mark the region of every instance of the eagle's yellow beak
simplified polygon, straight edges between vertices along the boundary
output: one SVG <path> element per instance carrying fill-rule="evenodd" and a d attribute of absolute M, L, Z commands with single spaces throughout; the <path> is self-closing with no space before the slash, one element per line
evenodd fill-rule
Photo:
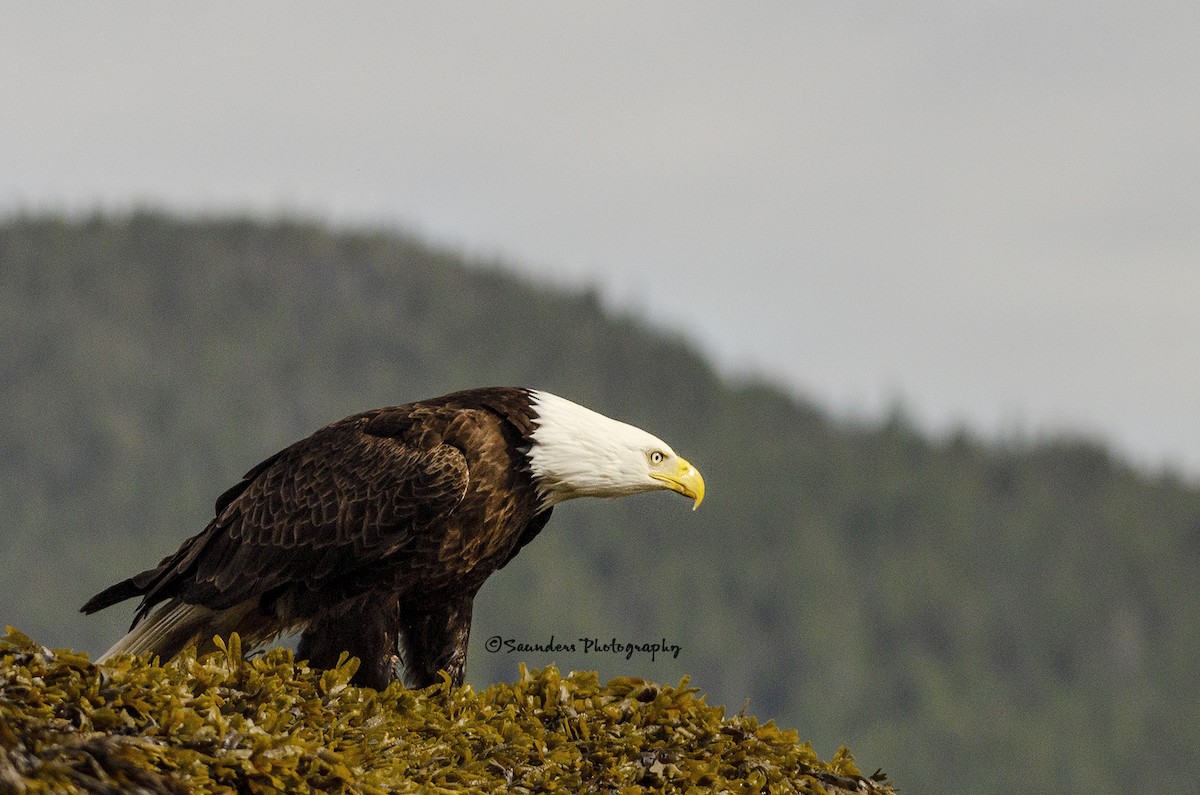
<path fill-rule="evenodd" d="M 651 477 L 664 483 L 666 488 L 677 492 L 694 500 L 693 510 L 699 507 L 704 497 L 705 489 L 704 481 L 699 471 L 683 458 L 678 456 L 676 470 L 669 473 L 652 473 Z"/>

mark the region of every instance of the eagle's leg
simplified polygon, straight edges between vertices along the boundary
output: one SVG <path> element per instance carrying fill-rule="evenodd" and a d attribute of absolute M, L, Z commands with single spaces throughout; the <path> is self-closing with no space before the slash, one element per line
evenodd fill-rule
<path fill-rule="evenodd" d="M 474 593 L 464 595 L 456 595 L 435 603 L 424 602 L 419 607 L 400 605 L 401 651 L 407 684 L 412 687 L 426 687 L 439 681 L 439 671 L 444 670 L 448 672 L 454 685 L 461 685 L 464 677 Z"/>
<path fill-rule="evenodd" d="M 345 602 L 315 616 L 301 636 L 296 653 L 297 659 L 307 659 L 313 668 L 328 669 L 334 668 L 343 650 L 360 659 L 360 665 L 351 681 L 355 685 L 381 690 L 397 677 L 397 645 L 399 633 L 399 610 L 395 597 L 378 596 Z"/>

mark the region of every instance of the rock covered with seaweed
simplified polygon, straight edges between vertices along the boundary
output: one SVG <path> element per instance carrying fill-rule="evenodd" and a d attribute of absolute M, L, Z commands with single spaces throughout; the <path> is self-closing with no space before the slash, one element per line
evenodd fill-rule
<path fill-rule="evenodd" d="M 522 671 L 519 681 L 478 691 L 445 683 L 414 692 L 395 684 L 380 692 L 348 685 L 357 661 L 344 659 L 335 670 L 310 670 L 283 648 L 245 661 L 236 634 L 219 652 L 199 659 L 187 652 L 168 664 L 129 656 L 99 668 L 80 652 L 46 649 L 10 627 L 0 651 L 0 792 L 144 792 L 148 793 L 269 792 L 542 792 L 547 791 L 800 793 L 893 792 L 882 774 L 864 778 L 845 749 L 825 763 L 792 732 L 708 705 L 684 679 L 677 688 L 621 677 L 601 686 L 594 672 L 563 675 L 553 667 Z"/>

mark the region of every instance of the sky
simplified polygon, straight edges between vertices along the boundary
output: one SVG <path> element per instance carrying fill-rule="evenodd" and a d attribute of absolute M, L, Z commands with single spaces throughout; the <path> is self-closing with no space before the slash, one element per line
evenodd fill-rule
<path fill-rule="evenodd" d="M 845 416 L 872 418 L 899 406 L 934 433 L 965 425 L 990 438 L 1027 438 L 1054 431 L 1095 435 L 1150 471 L 1166 466 L 1200 479 L 1200 32 L 1200 3 L 1172 2 L 661 3 L 211 2 L 22 3 L 0 0 L 0 211 L 161 208 L 302 215 L 338 223 L 402 228 L 559 284 L 595 288 L 610 305 L 687 335 L 727 373 L 762 376 Z"/>

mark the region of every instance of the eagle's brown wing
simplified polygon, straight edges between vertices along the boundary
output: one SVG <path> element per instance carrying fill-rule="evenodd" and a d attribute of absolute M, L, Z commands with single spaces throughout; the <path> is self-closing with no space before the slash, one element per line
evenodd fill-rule
<path fill-rule="evenodd" d="M 217 610 L 302 582 L 314 591 L 335 578 L 341 581 L 395 553 L 423 533 L 431 532 L 463 500 L 469 481 L 468 462 L 460 449 L 442 440 L 437 416 L 410 406 L 373 411 L 332 424 L 264 461 L 217 501 L 217 515 L 203 532 L 189 539 L 157 566 L 110 588 L 90 600 L 83 608 L 88 613 L 134 595 L 143 595 L 135 624 L 158 602 L 174 597 Z"/>

